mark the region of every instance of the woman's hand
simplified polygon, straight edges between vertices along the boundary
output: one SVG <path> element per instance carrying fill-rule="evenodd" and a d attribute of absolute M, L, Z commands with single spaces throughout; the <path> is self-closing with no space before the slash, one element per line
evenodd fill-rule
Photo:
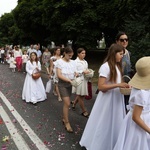
<path fill-rule="evenodd" d="M 75 72 L 74 75 L 76 77 L 80 76 L 79 75 L 79 73 Z"/>
<path fill-rule="evenodd" d="M 83 74 L 87 74 L 91 72 L 89 70 L 85 70 L 84 72 L 83 70 Z"/>
<path fill-rule="evenodd" d="M 129 84 L 128 84 L 124 82 L 121 83 L 120 84 L 119 82 L 118 87 L 123 88 L 129 88 L 130 87 Z"/>

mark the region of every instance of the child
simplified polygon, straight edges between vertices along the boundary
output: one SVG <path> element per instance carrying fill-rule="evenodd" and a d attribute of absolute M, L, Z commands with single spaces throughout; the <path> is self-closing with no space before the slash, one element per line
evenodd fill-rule
<path fill-rule="evenodd" d="M 137 61 L 136 65 L 136 69 L 137 73 L 134 76 L 129 83 L 132 87 L 131 93 L 129 101 L 129 111 L 123 122 L 122 127 L 121 127 L 117 142 L 114 148 L 114 150 L 150 150 L 150 57 L 143 57 Z"/>
<path fill-rule="evenodd" d="M 5 50 L 3 46 L 1 49 L 1 63 L 4 64 L 5 62 Z"/>
<path fill-rule="evenodd" d="M 26 68 L 26 72 L 27 72 L 23 87 L 22 95 L 22 99 L 26 101 L 27 103 L 30 102 L 34 104 L 37 104 L 35 103 L 40 102 L 46 100 L 47 98 L 45 91 L 45 88 L 42 81 L 41 77 L 40 77 L 37 79 L 36 80 L 32 78 L 34 71 L 37 70 L 41 71 L 41 64 L 38 60 L 37 53 L 35 52 L 31 52 L 30 55 L 30 60 L 27 61 Z"/>
<path fill-rule="evenodd" d="M 10 53 L 9 64 L 9 68 L 11 68 L 12 72 L 15 72 L 16 64 L 15 57 L 14 59 L 14 54 L 12 53 Z"/>
<path fill-rule="evenodd" d="M 26 64 L 29 58 L 28 53 L 27 55 L 27 50 L 25 50 L 23 51 L 22 60 L 23 64 L 22 68 L 23 66 L 22 70 L 23 68 L 23 73 L 26 73 Z"/>
<path fill-rule="evenodd" d="M 124 87 L 128 87 L 130 86 L 126 83 L 122 82 L 122 71 L 121 62 L 124 52 L 124 48 L 120 45 L 116 44 L 112 44 L 109 49 L 108 52 L 107 56 L 104 62 L 100 68 L 99 71 L 98 87 L 99 91 L 87 123 L 82 136 L 80 143 L 80 145 L 86 147 L 87 150 L 112 150 L 117 140 L 118 135 L 121 124 L 125 116 L 124 97 L 120 92 L 120 88 Z"/>

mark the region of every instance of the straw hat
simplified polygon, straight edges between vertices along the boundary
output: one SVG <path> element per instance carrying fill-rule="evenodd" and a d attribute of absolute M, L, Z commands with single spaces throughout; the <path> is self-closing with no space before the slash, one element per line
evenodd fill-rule
<path fill-rule="evenodd" d="M 129 84 L 133 87 L 139 89 L 150 89 L 150 57 L 143 57 L 141 58 L 137 61 L 135 66 L 136 68 L 136 73 L 130 81 Z"/>

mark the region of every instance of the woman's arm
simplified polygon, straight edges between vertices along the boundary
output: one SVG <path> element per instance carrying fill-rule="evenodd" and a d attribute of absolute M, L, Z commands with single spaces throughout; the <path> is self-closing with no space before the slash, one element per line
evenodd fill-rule
<path fill-rule="evenodd" d="M 53 65 L 53 61 L 54 60 L 50 59 L 50 67 L 49 68 L 50 72 L 49 70 L 50 74 L 49 76 L 51 77 L 53 73 L 54 63 Z"/>
<path fill-rule="evenodd" d="M 58 78 L 66 82 L 71 82 L 69 83 L 73 82 L 69 79 L 63 76 L 60 68 L 56 68 L 56 71 Z"/>
<path fill-rule="evenodd" d="M 144 130 L 149 133 L 150 133 L 150 129 L 141 118 L 141 116 L 140 118 L 143 108 L 142 106 L 135 105 L 133 110 L 132 119 L 132 120 Z"/>
<path fill-rule="evenodd" d="M 106 78 L 101 76 L 100 76 L 98 80 L 98 87 L 99 91 L 105 92 L 111 89 L 119 87 L 122 88 L 127 88 L 130 86 L 128 84 L 124 82 L 120 83 L 108 84 L 106 82 Z"/>
<path fill-rule="evenodd" d="M 26 64 L 26 72 L 30 75 L 32 75 L 33 70 L 30 69 L 30 64 L 29 60 Z"/>
<path fill-rule="evenodd" d="M 38 70 L 41 71 L 41 64 L 39 60 L 38 63 Z"/>

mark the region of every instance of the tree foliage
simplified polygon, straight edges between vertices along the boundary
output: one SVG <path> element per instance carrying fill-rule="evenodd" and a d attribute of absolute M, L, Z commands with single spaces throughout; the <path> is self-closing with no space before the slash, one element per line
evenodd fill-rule
<path fill-rule="evenodd" d="M 150 19 L 149 0 L 140 1 L 142 0 L 75 0 L 77 1 L 65 0 L 58 1 L 52 0 L 18 0 L 18 5 L 12 12 L 8 14 L 4 14 L 0 19 L 0 35 L 1 39 L 0 44 L 8 43 L 16 43 L 29 45 L 31 43 L 40 43 L 46 46 L 53 40 L 57 45 L 66 44 L 68 40 L 73 40 L 73 45 L 76 49 L 76 47 L 82 46 L 88 49 L 95 49 L 97 44 L 96 42 L 102 37 L 102 31 L 105 35 L 106 45 L 108 48 L 111 43 L 115 42 L 115 36 L 119 30 L 125 31 L 128 35 L 130 39 L 128 48 L 132 54 L 132 59 L 133 65 L 137 59 L 145 55 L 149 55 L 150 47 L 149 45 L 150 37 L 149 23 Z"/>
<path fill-rule="evenodd" d="M 139 1 L 138 4 L 135 0 L 131 0 L 130 3 L 129 8 L 130 14 L 126 20 L 125 24 L 124 26 L 129 36 L 129 49 L 131 52 L 131 58 L 132 64 L 135 64 L 138 59 L 144 56 L 146 56 L 150 55 L 150 28 L 149 24 L 150 20 L 150 13 L 149 6 L 150 2 L 146 0 L 144 1 Z M 134 65 L 133 66 L 134 68 Z"/>

